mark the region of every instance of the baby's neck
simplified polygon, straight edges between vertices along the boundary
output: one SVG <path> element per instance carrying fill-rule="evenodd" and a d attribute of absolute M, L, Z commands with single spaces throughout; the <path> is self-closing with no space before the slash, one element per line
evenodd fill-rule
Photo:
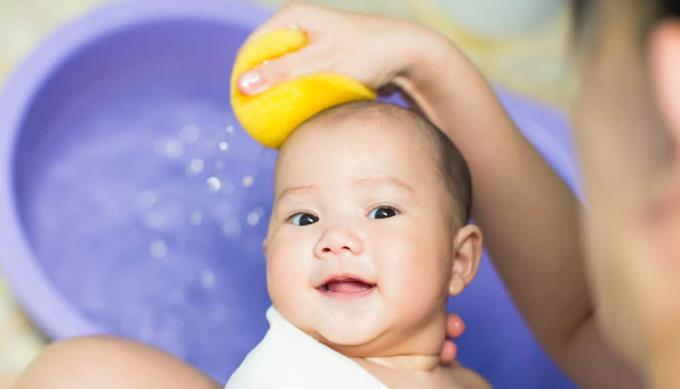
<path fill-rule="evenodd" d="M 435 369 L 439 366 L 439 355 L 399 355 L 401 356 L 378 357 L 365 357 L 361 358 L 357 357 L 351 358 L 366 368 L 374 367 L 375 368 L 386 368 L 394 370 L 427 371 L 431 371 Z"/>
<path fill-rule="evenodd" d="M 396 389 L 403 388 L 433 387 L 427 382 L 441 373 L 441 368 L 439 365 L 438 356 L 434 355 L 406 355 L 402 356 L 382 357 L 354 357 L 352 358 L 356 363 L 383 383 L 387 387 Z"/>

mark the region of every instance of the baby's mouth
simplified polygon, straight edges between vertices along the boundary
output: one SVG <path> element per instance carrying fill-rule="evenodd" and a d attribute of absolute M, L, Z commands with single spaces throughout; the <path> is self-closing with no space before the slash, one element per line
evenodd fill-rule
<path fill-rule="evenodd" d="M 333 276 L 325 281 L 319 286 L 317 288 L 320 292 L 326 295 L 337 296 L 345 296 L 349 297 L 356 296 L 360 296 L 370 292 L 378 285 L 353 276 Z"/>

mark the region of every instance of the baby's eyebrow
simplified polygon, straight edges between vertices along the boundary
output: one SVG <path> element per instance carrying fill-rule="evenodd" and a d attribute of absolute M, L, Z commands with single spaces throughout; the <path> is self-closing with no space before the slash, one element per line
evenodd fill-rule
<path fill-rule="evenodd" d="M 316 188 L 312 185 L 300 185 L 302 186 L 285 187 L 276 197 L 276 199 L 279 200 L 284 197 L 291 194 L 299 192 L 312 190 L 316 190 Z"/>
<path fill-rule="evenodd" d="M 412 194 L 416 193 L 414 189 L 404 181 L 394 177 L 388 176 L 387 177 L 367 178 L 362 178 L 353 180 L 353 184 L 359 186 L 379 186 L 383 185 L 396 187 L 406 191 Z M 284 188 L 283 190 L 276 195 L 275 199 L 279 201 L 285 197 L 295 193 L 309 191 L 316 191 L 319 189 L 313 185 L 301 185 L 299 186 L 293 186 Z"/>
<path fill-rule="evenodd" d="M 374 186 L 383 185 L 394 186 L 406 190 L 412 194 L 416 193 L 415 192 L 414 188 L 402 180 L 395 177 L 387 176 L 386 177 L 370 178 L 363 178 L 354 180 L 354 184 L 360 186 Z"/>

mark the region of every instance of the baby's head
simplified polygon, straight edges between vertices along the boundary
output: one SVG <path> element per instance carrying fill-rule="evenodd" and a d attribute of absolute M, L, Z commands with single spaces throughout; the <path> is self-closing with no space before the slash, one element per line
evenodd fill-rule
<path fill-rule="evenodd" d="M 267 284 L 273 304 L 286 319 L 318 340 L 349 356 L 377 356 L 438 354 L 444 335 L 447 297 L 461 292 L 474 276 L 478 267 L 481 249 L 481 234 L 475 226 L 468 224 L 471 198 L 470 176 L 464 159 L 451 141 L 429 122 L 412 112 L 396 106 L 372 102 L 356 102 L 327 110 L 301 125 L 283 145 L 277 163 L 275 182 L 275 200 L 265 248 L 267 260 Z"/>

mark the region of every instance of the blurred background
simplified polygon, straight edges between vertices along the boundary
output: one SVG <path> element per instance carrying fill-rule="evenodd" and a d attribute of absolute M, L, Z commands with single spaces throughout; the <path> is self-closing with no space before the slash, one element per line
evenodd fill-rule
<path fill-rule="evenodd" d="M 551 105 L 563 111 L 567 110 L 567 99 L 574 82 L 574 72 L 570 57 L 569 36 L 570 17 L 567 0 L 478 0 L 473 2 L 464 0 L 315 0 L 310 2 L 345 9 L 397 16 L 427 24 L 449 36 L 463 49 L 494 83 Z M 31 51 L 34 46 L 60 26 L 82 15 L 103 2 L 99 0 L 0 0 L 0 85 Z M 33 326 L 15 302 L 0 272 L 0 386 L 2 386 L 2 377 L 20 371 L 41 351 L 47 341 Z M 281 0 L 241 0 L 274 8 L 282 4 Z"/>

